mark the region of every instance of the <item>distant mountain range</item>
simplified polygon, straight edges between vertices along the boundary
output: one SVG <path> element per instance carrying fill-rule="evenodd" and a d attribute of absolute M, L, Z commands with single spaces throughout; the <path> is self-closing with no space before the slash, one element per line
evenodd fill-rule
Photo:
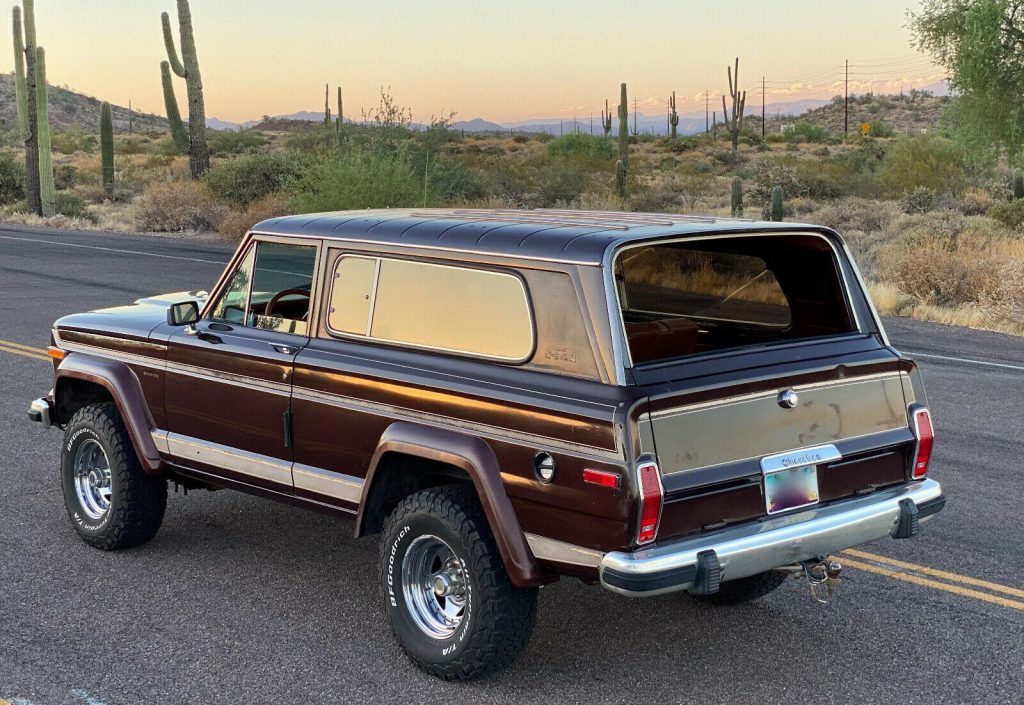
<path fill-rule="evenodd" d="M 543 118 L 499 123 L 478 118 L 456 121 L 452 127 L 466 132 L 518 132 L 560 134 L 576 131 L 587 133 L 593 130 L 594 134 L 601 134 L 600 116 L 595 114 L 592 128 L 590 118 L 582 119 L 578 116 L 575 121 L 555 118 Z M 807 99 L 794 101 L 771 103 L 764 107 L 769 119 L 800 115 L 810 110 L 826 105 L 831 101 L 817 99 Z M 667 130 L 666 116 L 638 113 L 635 118 L 631 115 L 629 127 L 643 133 L 664 134 Z M 706 129 L 705 112 L 680 114 L 679 133 L 686 135 L 702 132 Z M 273 120 L 307 122 L 324 122 L 324 112 L 301 111 L 292 114 L 273 116 Z M 208 127 L 221 130 L 247 129 L 259 124 L 264 120 L 254 120 L 238 123 L 209 118 L 207 122 Z M 748 106 L 745 114 L 760 116 L 761 106 Z M 411 127 L 418 130 L 425 129 L 427 125 L 414 122 Z M 617 131 L 617 119 L 613 116 L 613 131 Z"/>

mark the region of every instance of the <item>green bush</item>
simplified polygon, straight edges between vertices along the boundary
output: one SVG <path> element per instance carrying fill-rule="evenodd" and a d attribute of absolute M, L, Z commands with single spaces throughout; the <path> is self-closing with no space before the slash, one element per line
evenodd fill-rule
<path fill-rule="evenodd" d="M 59 190 L 68 190 L 75 187 L 78 179 L 78 169 L 72 165 L 59 165 L 55 167 L 55 187 Z"/>
<path fill-rule="evenodd" d="M 930 212 L 934 210 L 938 207 L 940 200 L 939 194 L 927 187 L 919 186 L 912 191 L 904 195 L 900 202 L 901 209 L 904 213 L 911 214 L 922 214 Z"/>
<path fill-rule="evenodd" d="M 466 201 L 482 197 L 485 192 L 484 184 L 480 174 L 476 171 L 467 167 L 461 160 L 446 158 L 431 161 L 426 169 L 428 189 L 444 202 L 455 201 Z"/>
<path fill-rule="evenodd" d="M 958 193 L 963 187 L 966 177 L 965 156 L 961 149 L 948 140 L 932 135 L 921 135 L 900 139 L 894 144 L 887 155 L 881 174 L 882 183 L 893 193 L 903 195 L 921 187 L 927 188 L 939 193 Z"/>
<path fill-rule="evenodd" d="M 997 203 L 989 209 L 987 215 L 1010 228 L 1016 230 L 1021 230 L 1024 225 L 1024 198 L 1010 201 Z"/>
<path fill-rule="evenodd" d="M 212 155 L 217 156 L 251 153 L 266 145 L 268 140 L 256 130 L 240 130 L 236 131 L 224 130 L 211 130 L 208 134 L 208 141 L 210 149 Z"/>
<path fill-rule="evenodd" d="M 596 162 L 612 160 L 616 154 L 616 148 L 611 139 L 582 133 L 572 133 L 551 140 L 547 146 L 548 156 L 554 158 L 581 158 Z"/>
<path fill-rule="evenodd" d="M 330 155 L 323 157 L 294 184 L 292 203 L 299 212 L 314 212 L 373 208 L 418 206 L 424 203 L 423 176 L 414 174 L 405 160 L 371 153 L 364 150 L 352 150 L 340 156 Z M 427 194 L 428 203 L 436 200 Z"/>
<path fill-rule="evenodd" d="M 5 152 L 0 152 L 0 204 L 4 204 L 21 201 L 26 198 L 25 183 L 25 167 L 15 160 L 12 154 Z"/>
<path fill-rule="evenodd" d="M 72 192 L 66 191 L 57 191 L 55 201 L 55 209 L 56 213 L 67 217 L 83 219 L 93 223 L 97 222 L 97 218 L 88 207 L 86 201 Z"/>
<path fill-rule="evenodd" d="M 787 141 L 795 143 L 826 143 L 832 134 L 825 128 L 811 123 L 807 121 L 800 121 L 794 124 L 794 129 L 786 134 Z"/>
<path fill-rule="evenodd" d="M 554 160 L 538 171 L 535 184 L 541 207 L 552 207 L 557 205 L 568 204 L 578 200 L 589 182 L 589 170 L 573 160 Z"/>
<path fill-rule="evenodd" d="M 309 168 L 309 159 L 295 153 L 264 153 L 244 156 L 216 163 L 204 179 L 206 185 L 214 196 L 235 206 L 245 206 L 272 193 L 285 190 Z"/>

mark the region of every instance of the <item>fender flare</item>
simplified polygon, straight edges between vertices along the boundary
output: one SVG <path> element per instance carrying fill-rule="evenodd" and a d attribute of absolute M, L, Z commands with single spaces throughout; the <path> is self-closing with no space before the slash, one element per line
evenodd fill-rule
<path fill-rule="evenodd" d="M 552 578 L 541 569 L 528 545 L 512 505 L 505 491 L 497 458 L 489 445 L 479 438 L 441 429 L 419 425 L 411 422 L 397 421 L 388 426 L 382 435 L 370 464 L 363 488 L 356 519 L 355 536 L 362 535 L 365 508 L 383 457 L 388 453 L 399 453 L 445 463 L 465 471 L 471 479 L 495 538 L 496 543 L 510 578 L 515 585 L 523 587 L 547 584 Z"/>
<path fill-rule="evenodd" d="M 102 386 L 110 393 L 124 422 L 133 446 L 144 470 L 150 474 L 162 474 L 166 468 L 152 436 L 155 424 L 151 416 L 139 381 L 133 370 L 126 363 L 94 357 L 80 353 L 71 353 L 64 358 L 55 372 L 54 401 L 59 408 L 59 398 L 62 379 L 77 379 Z"/>

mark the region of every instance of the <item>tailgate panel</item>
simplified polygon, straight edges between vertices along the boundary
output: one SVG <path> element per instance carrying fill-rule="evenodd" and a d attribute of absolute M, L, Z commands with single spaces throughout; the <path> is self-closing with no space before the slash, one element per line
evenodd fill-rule
<path fill-rule="evenodd" d="M 800 398 L 795 408 L 785 409 L 778 404 L 776 391 L 702 403 L 653 413 L 641 421 L 641 434 L 653 440 L 662 474 L 668 476 L 812 446 L 831 443 L 907 427 L 908 420 L 901 372 L 888 372 L 840 381 L 793 387 Z"/>

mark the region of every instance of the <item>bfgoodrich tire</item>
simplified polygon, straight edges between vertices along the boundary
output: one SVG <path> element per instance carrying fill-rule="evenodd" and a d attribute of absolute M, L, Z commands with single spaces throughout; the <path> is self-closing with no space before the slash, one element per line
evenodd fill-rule
<path fill-rule="evenodd" d="M 396 638 L 407 655 L 423 671 L 446 680 L 463 680 L 478 677 L 510 664 L 526 645 L 536 620 L 537 588 L 517 588 L 509 579 L 479 501 L 470 487 L 446 486 L 417 492 L 401 502 L 387 519 L 383 532 L 380 560 L 382 593 Z"/>
<path fill-rule="evenodd" d="M 166 483 L 164 479 L 146 474 L 142 469 L 116 406 L 112 402 L 86 406 L 78 410 L 66 426 L 61 456 L 61 476 L 66 509 L 76 531 L 87 544 L 103 550 L 115 550 L 137 546 L 153 538 L 161 525 L 166 506 Z"/>
<path fill-rule="evenodd" d="M 693 595 L 700 601 L 718 605 L 732 605 L 746 603 L 763 597 L 777 589 L 787 579 L 787 574 L 779 571 L 769 571 L 747 577 L 721 583 L 720 588 L 717 592 L 709 595 Z"/>

